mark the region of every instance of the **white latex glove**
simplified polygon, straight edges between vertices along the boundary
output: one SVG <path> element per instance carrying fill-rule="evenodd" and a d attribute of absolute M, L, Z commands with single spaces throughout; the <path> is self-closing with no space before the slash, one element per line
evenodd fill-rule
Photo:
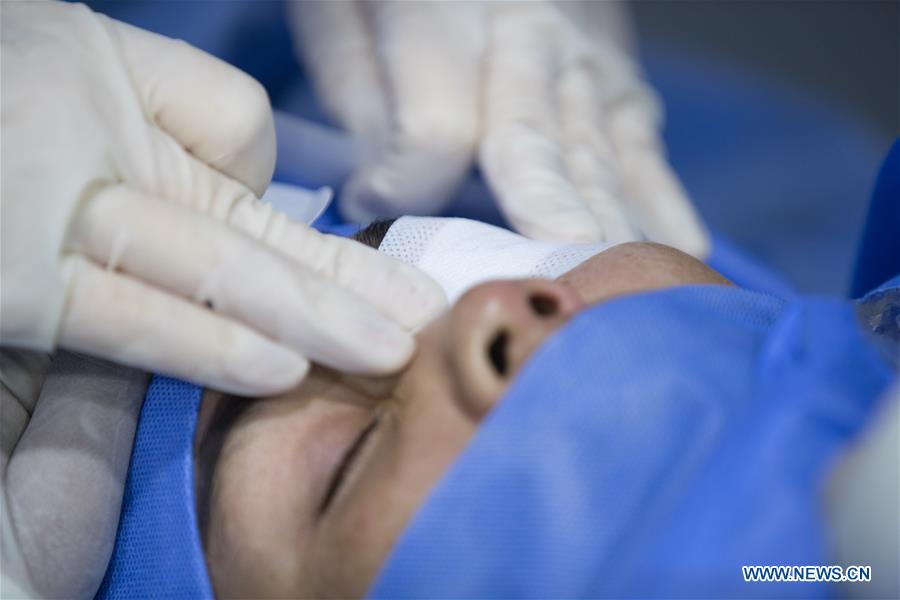
<path fill-rule="evenodd" d="M 263 88 L 238 70 L 185 44 L 113 21 L 80 5 L 40 2 L 2 5 L 2 321 L 2 344 L 46 350 L 59 346 L 243 394 L 275 393 L 297 384 L 313 360 L 349 372 L 382 373 L 402 367 L 415 346 L 408 329 L 424 323 L 444 305 L 440 290 L 426 277 L 359 244 L 320 234 L 288 220 L 257 200 L 272 176 L 275 147 L 271 111 Z"/>
<path fill-rule="evenodd" d="M 289 18 L 297 33 L 298 49 L 322 101 L 342 126 L 367 143 L 371 157 L 351 178 L 342 194 L 342 208 L 348 217 L 361 220 L 401 214 L 432 214 L 444 207 L 477 157 L 504 214 L 518 231 L 536 239 L 567 242 L 618 242 L 644 238 L 674 246 L 702 258 L 709 250 L 708 235 L 666 159 L 659 135 L 660 113 L 654 92 L 641 79 L 639 68 L 627 48 L 627 19 L 617 2 L 419 2 L 354 0 L 346 2 L 290 2 Z"/>

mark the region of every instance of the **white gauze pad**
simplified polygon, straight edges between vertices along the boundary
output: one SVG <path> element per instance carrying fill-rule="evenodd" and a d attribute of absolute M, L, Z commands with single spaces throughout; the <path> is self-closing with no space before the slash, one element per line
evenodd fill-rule
<path fill-rule="evenodd" d="M 589 258 L 609 248 L 613 244 L 560 244 L 534 241 L 502 228 L 467 219 L 424 217 L 401 217 L 390 228 L 379 247 L 381 252 L 419 268 L 436 280 L 452 303 L 470 288 L 489 280 L 535 277 L 553 279 L 568 271 Z"/>

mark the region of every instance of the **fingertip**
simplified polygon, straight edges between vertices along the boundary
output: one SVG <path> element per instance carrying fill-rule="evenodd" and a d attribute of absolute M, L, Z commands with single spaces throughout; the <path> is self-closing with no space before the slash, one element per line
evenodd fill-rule
<path fill-rule="evenodd" d="M 567 215 L 563 213 L 549 214 L 514 215 L 507 211 L 506 215 L 510 220 L 514 229 L 526 237 L 533 240 L 552 243 L 566 243 L 573 244 L 596 243 L 605 239 L 604 232 L 593 218 L 589 214 Z M 534 218 L 540 215 L 547 218 Z"/>
<path fill-rule="evenodd" d="M 649 239 L 670 245 L 701 260 L 707 259 L 711 251 L 711 241 L 709 232 L 703 220 L 677 176 L 661 155 L 654 155 L 648 162 L 646 182 L 647 187 L 641 190 L 644 200 L 641 210 Z"/>
<path fill-rule="evenodd" d="M 402 287 L 396 295 L 397 303 L 391 312 L 401 326 L 410 331 L 417 331 L 425 326 L 446 310 L 448 306 L 448 301 L 444 290 L 427 274 L 414 267 L 403 264 L 395 287 Z"/>
<path fill-rule="evenodd" d="M 387 202 L 384 197 L 375 190 L 371 182 L 367 167 L 363 166 L 350 177 L 341 189 L 338 202 L 339 212 L 345 221 L 353 223 L 366 224 L 378 218 L 394 218 L 400 216 L 398 208 Z"/>
<path fill-rule="evenodd" d="M 275 131 L 270 101 L 264 87 L 248 74 L 228 63 L 182 41 L 176 40 L 110 19 L 109 25 L 115 32 L 138 95 L 148 113 L 159 127 L 197 158 L 226 175 L 241 182 L 259 195 L 264 191 L 274 171 L 276 148 Z"/>
<path fill-rule="evenodd" d="M 708 260 L 712 252 L 712 243 L 709 234 L 703 226 L 698 224 L 696 230 L 687 235 L 681 236 L 680 239 L 674 240 L 671 245 L 676 248 L 702 261 Z"/>
<path fill-rule="evenodd" d="M 712 250 L 712 244 L 709 232 L 696 213 L 689 207 L 684 207 L 680 210 L 668 210 L 668 217 L 651 222 L 647 218 L 642 228 L 645 238 L 649 241 L 671 246 L 702 261 L 707 259 L 710 255 Z"/>
<path fill-rule="evenodd" d="M 350 373 L 373 375 L 390 374 L 402 368 L 411 358 L 415 350 L 416 341 L 411 333 L 370 305 L 364 305 L 365 310 L 358 313 L 358 344 L 360 348 L 359 361 L 356 365 L 347 365 L 345 370 Z"/>
<path fill-rule="evenodd" d="M 334 369 L 353 375 L 370 375 L 374 376 L 391 374 L 403 368 L 410 360 L 415 350 L 415 339 L 412 334 L 374 311 L 368 314 L 360 314 L 352 321 L 352 327 L 348 327 L 345 339 L 340 344 L 323 356 L 322 363 Z"/>
<path fill-rule="evenodd" d="M 223 101 L 217 109 L 216 123 L 207 124 L 207 129 L 215 128 L 218 145 L 214 146 L 201 140 L 187 149 L 219 171 L 243 183 L 259 198 L 265 192 L 271 180 L 275 167 L 277 148 L 274 118 L 268 95 L 262 84 L 248 75 L 238 72 L 228 84 L 227 103 Z M 196 127 L 200 127 L 199 118 L 194 121 Z"/>
<path fill-rule="evenodd" d="M 391 373 L 405 365 L 414 351 L 415 341 L 410 333 L 364 298 L 333 286 L 327 286 L 318 290 L 315 303 L 308 306 L 308 313 L 304 316 L 303 323 L 297 322 L 295 327 L 282 329 L 282 333 L 287 343 L 297 348 L 310 360 L 342 372 L 364 375 L 375 375 Z"/>
<path fill-rule="evenodd" d="M 414 331 L 420 330 L 447 310 L 449 305 L 447 297 L 443 289 L 435 283 L 432 282 L 432 289 L 425 293 L 416 297 L 420 299 L 418 311 L 411 311 L 413 317 L 405 325 L 409 328 Z"/>
<path fill-rule="evenodd" d="M 212 382 L 213 386 L 227 392 L 250 396 L 265 396 L 284 392 L 296 386 L 304 379 L 310 368 L 310 362 L 288 348 L 262 338 L 246 344 L 241 348 L 231 354 L 225 362 L 225 367 L 217 380 Z"/>
<path fill-rule="evenodd" d="M 398 328 L 395 332 L 386 334 L 382 331 L 380 336 L 375 338 L 378 342 L 379 352 L 371 353 L 371 348 L 368 348 L 368 363 L 357 369 L 348 369 L 348 373 L 379 376 L 394 373 L 403 368 L 411 359 L 415 351 L 416 343 L 414 336 L 408 332 Z"/>
<path fill-rule="evenodd" d="M 340 204 L 342 214 L 347 218 L 360 221 L 409 215 L 428 215 L 439 214 L 451 199 L 471 166 L 475 146 L 463 136 L 458 139 L 438 131 L 430 135 L 402 136 L 393 141 L 390 151 L 359 168 L 342 188 Z"/>

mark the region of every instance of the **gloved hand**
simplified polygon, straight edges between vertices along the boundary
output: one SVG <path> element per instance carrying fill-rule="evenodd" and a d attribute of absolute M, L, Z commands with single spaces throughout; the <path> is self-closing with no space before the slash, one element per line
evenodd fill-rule
<path fill-rule="evenodd" d="M 303 377 L 311 359 L 348 372 L 380 373 L 400 368 L 412 353 L 414 342 L 408 330 L 431 318 L 444 304 L 439 288 L 424 276 L 357 243 L 325 236 L 287 220 L 257 200 L 273 174 L 275 145 L 271 111 L 263 88 L 241 72 L 187 45 L 109 19 L 82 6 L 63 3 L 4 3 L 2 25 L 2 116 L 4 151 L 2 157 L 2 345 L 48 350 L 58 346 L 181 377 L 236 393 L 263 394 L 288 389 Z"/>
<path fill-rule="evenodd" d="M 659 134 L 660 110 L 654 93 L 642 80 L 637 63 L 628 51 L 626 20 L 616 2 L 364 2 L 357 0 L 349 2 L 291 2 L 289 19 L 296 29 L 299 54 L 308 67 L 321 101 L 341 125 L 366 143 L 371 158 L 354 174 L 342 192 L 342 207 L 348 218 L 360 220 L 402 214 L 433 214 L 444 207 L 477 157 L 504 214 L 519 232 L 539 240 L 571 242 L 617 242 L 644 238 L 674 246 L 702 258 L 709 250 L 708 235 L 666 159 Z"/>

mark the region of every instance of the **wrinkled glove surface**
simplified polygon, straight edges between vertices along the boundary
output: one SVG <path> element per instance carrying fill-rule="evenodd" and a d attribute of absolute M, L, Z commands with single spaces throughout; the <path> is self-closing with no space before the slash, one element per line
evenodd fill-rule
<path fill-rule="evenodd" d="M 289 220 L 258 201 L 273 174 L 275 143 L 271 109 L 262 86 L 236 69 L 183 43 L 116 22 L 76 4 L 7 2 L 2 8 L 2 120 L 4 148 L 2 159 L 2 344 L 47 351 L 57 346 L 245 394 L 275 393 L 297 384 L 313 361 L 351 372 L 381 373 L 402 367 L 415 346 L 409 329 L 426 321 L 444 305 L 439 289 L 426 277 L 359 244 L 320 234 Z"/>
<path fill-rule="evenodd" d="M 366 143 L 370 157 L 348 181 L 342 195 L 342 210 L 352 221 L 405 214 L 435 214 L 445 206 L 476 159 L 509 222 L 523 234 L 540 240 L 570 242 L 617 242 L 642 239 L 668 244 L 703 258 L 709 251 L 708 234 L 666 159 L 659 133 L 661 112 L 655 94 L 642 79 L 639 67 L 628 49 L 625 17 L 614 2 L 355 2 L 289 2 L 289 17 L 295 29 L 299 55 L 308 68 L 321 101 L 341 125 Z"/>

